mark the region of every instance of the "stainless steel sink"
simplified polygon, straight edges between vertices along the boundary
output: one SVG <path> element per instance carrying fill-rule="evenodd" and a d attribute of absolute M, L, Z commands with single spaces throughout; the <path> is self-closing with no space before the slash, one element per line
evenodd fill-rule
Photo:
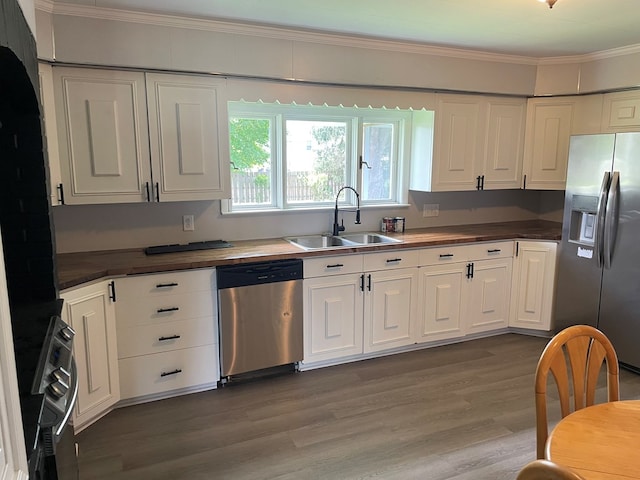
<path fill-rule="evenodd" d="M 401 240 L 396 239 L 375 233 L 355 233 L 342 236 L 326 235 L 312 235 L 296 237 L 286 237 L 285 240 L 302 249 L 310 250 L 336 248 L 345 247 L 354 247 L 373 244 L 378 244 L 401 243 Z"/>
<path fill-rule="evenodd" d="M 396 239 L 375 233 L 358 233 L 356 234 L 348 234 L 341 237 L 342 239 L 357 243 L 362 245 L 375 244 L 401 243 L 401 240 Z"/>
<path fill-rule="evenodd" d="M 308 235 L 310 236 L 292 237 L 284 238 L 294 245 L 306 250 L 332 248 L 353 246 L 357 246 L 356 242 L 348 241 L 341 237 L 329 235 Z"/>

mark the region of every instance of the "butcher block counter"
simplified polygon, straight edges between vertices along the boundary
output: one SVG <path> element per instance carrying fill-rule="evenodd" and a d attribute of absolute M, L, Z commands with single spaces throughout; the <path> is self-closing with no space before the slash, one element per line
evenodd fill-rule
<path fill-rule="evenodd" d="M 465 243 L 514 239 L 561 240 L 561 223 L 538 220 L 525 221 L 449 226 L 408 230 L 404 233 L 385 233 L 385 235 L 401 240 L 403 243 L 366 245 L 354 247 L 342 247 L 305 251 L 281 238 L 239 241 L 231 241 L 231 247 L 206 250 L 150 255 L 146 255 L 143 249 L 130 249 L 57 254 L 57 271 L 60 289 L 62 290 L 105 277 L 133 274 L 138 274 L 209 267 L 247 262 L 283 259 L 288 258 L 305 258 L 315 256 L 371 252 L 386 249 L 416 248 Z"/>

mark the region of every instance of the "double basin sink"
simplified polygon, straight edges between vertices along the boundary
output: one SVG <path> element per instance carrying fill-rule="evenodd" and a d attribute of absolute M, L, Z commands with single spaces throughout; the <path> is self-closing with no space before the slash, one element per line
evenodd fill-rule
<path fill-rule="evenodd" d="M 376 233 L 356 233 L 339 236 L 324 234 L 313 235 L 294 237 L 288 237 L 284 239 L 294 245 L 305 250 L 330 249 L 344 247 L 354 247 L 377 244 L 386 244 L 401 243 L 401 240 L 396 239 Z"/>

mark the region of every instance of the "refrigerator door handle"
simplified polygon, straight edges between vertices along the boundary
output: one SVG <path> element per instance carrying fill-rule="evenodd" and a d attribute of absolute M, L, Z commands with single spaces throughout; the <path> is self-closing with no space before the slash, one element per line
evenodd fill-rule
<path fill-rule="evenodd" d="M 603 266 L 603 247 L 604 239 L 605 221 L 606 207 L 609 190 L 609 185 L 611 173 L 607 171 L 604 173 L 599 198 L 597 212 L 597 227 L 595 243 L 595 255 L 597 259 L 598 268 Z"/>
<path fill-rule="evenodd" d="M 620 184 L 620 175 L 618 171 L 614 171 L 612 177 L 607 200 L 605 212 L 604 245 L 603 251 L 604 265 L 607 269 L 611 268 L 611 264 L 613 249 L 616 239 L 618 227 L 618 220 Z"/>

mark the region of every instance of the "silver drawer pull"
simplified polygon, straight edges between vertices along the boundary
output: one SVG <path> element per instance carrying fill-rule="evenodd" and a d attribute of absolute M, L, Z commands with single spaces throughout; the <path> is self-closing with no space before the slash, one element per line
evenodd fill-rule
<path fill-rule="evenodd" d="M 168 308 L 163 308 L 157 309 L 157 313 L 164 313 L 176 311 L 179 311 L 179 307 L 172 307 Z"/>
<path fill-rule="evenodd" d="M 339 268 L 344 266 L 344 264 L 338 263 L 339 264 L 335 264 L 327 265 L 326 268 Z"/>
<path fill-rule="evenodd" d="M 173 335 L 167 337 L 163 336 L 158 338 L 158 341 L 164 341 L 173 340 L 181 338 L 181 336 L 179 335 Z"/>
<path fill-rule="evenodd" d="M 395 258 L 391 259 L 388 259 L 387 258 L 386 263 L 391 263 L 400 262 L 403 260 L 400 258 Z"/>
<path fill-rule="evenodd" d="M 182 370 L 180 369 L 175 369 L 175 370 L 168 372 L 163 372 L 159 375 L 162 377 L 164 377 L 178 374 L 182 372 Z"/>
<path fill-rule="evenodd" d="M 172 282 L 170 283 L 158 284 L 157 283 L 156 288 L 161 288 L 174 287 L 180 285 L 176 282 Z"/>

